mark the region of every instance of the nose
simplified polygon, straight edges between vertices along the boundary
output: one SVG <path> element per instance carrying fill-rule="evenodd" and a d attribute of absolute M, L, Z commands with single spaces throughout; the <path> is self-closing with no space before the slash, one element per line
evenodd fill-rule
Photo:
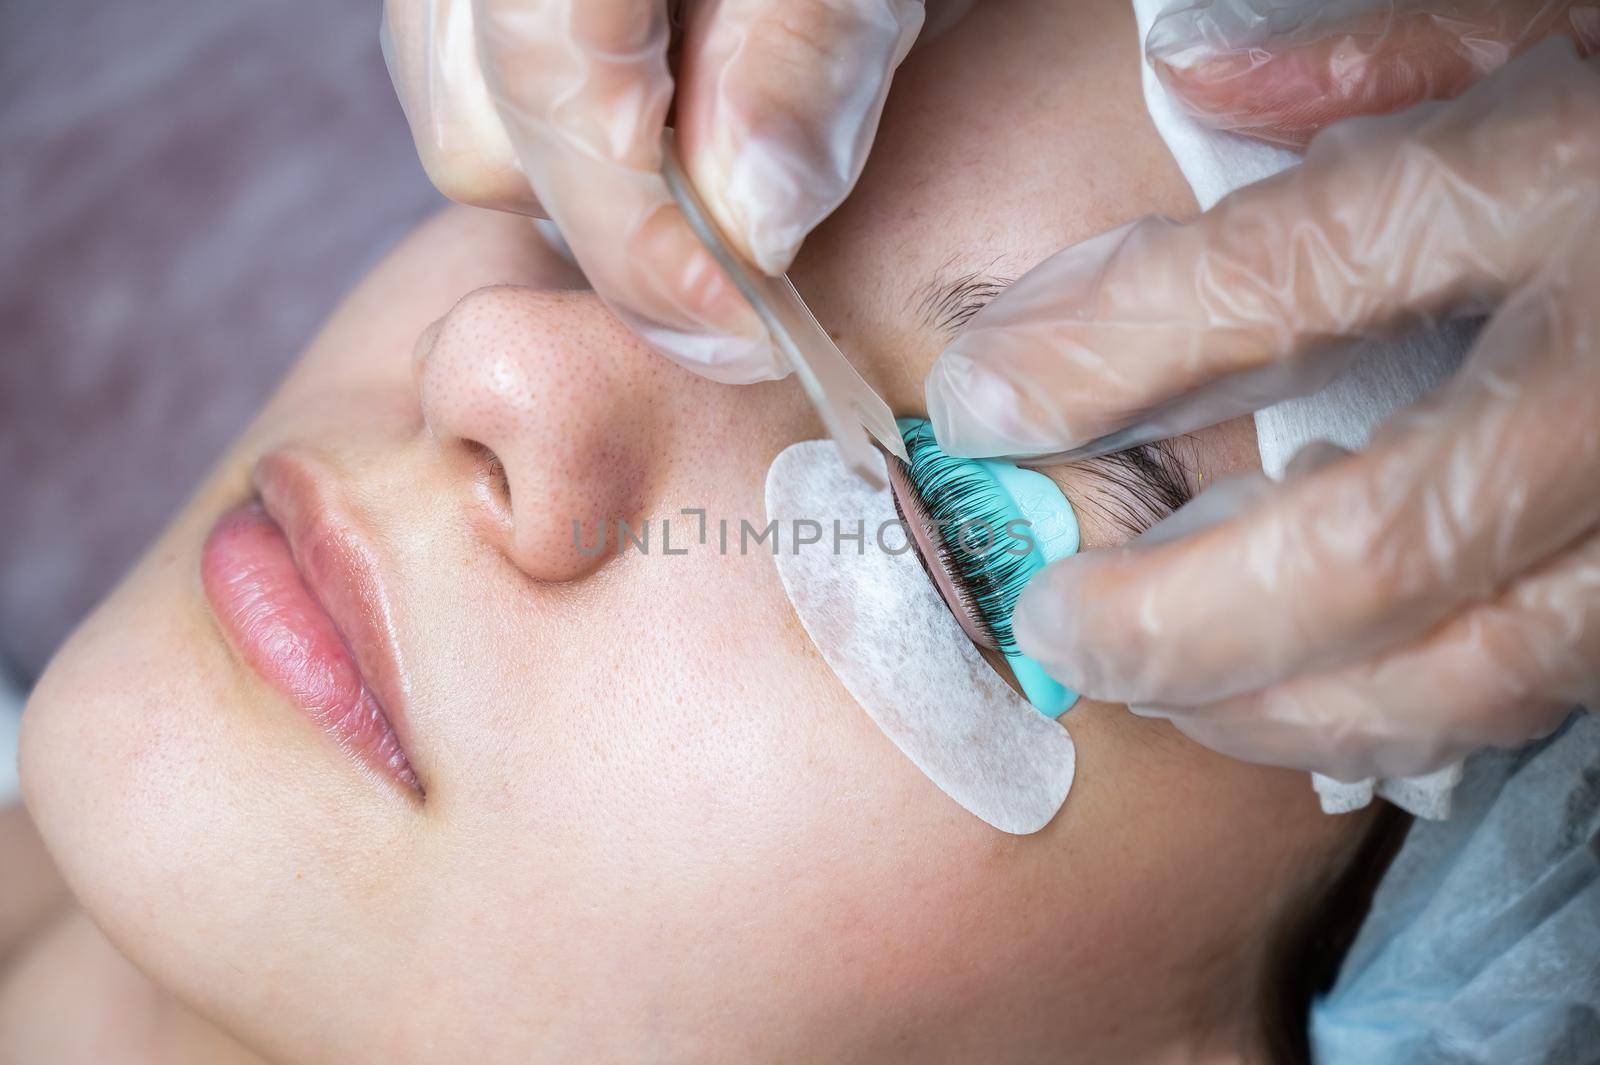
<path fill-rule="evenodd" d="M 548 292 L 498 286 L 467 295 L 419 341 L 416 368 L 424 420 L 440 445 L 465 467 L 481 465 L 486 452 L 503 468 L 504 482 L 478 495 L 494 514 L 487 531 L 507 557 L 533 579 L 552 582 L 574 581 L 596 570 L 608 555 L 597 547 L 602 530 L 615 530 L 618 520 L 638 525 L 664 467 L 659 426 L 683 374 L 649 351 L 587 292 Z"/>

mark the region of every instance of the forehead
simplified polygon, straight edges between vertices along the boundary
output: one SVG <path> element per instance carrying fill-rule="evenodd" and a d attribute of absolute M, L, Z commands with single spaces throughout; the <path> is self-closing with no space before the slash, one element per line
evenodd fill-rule
<path fill-rule="evenodd" d="M 965 280 L 980 298 L 993 279 L 1011 280 L 1061 248 L 1149 213 L 1186 216 L 1197 210 L 1186 183 L 1149 119 L 1143 103 L 1136 32 L 1130 6 L 1120 0 L 1088 0 L 1079 4 L 995 3 L 979 4 L 955 30 L 913 52 L 898 74 L 873 152 L 856 192 L 808 241 L 794 272 L 796 283 L 844 348 L 901 414 L 924 412 L 922 380 L 952 331 L 950 298 Z M 1253 427 L 1247 418 L 1199 432 L 1177 448 L 1196 488 L 1223 474 L 1257 466 Z M 1083 520 L 1086 547 L 1122 542 L 1127 531 L 1105 523 L 1091 507 Z M 1068 466 L 1049 471 L 1072 497 L 1105 487 Z"/>
<path fill-rule="evenodd" d="M 1135 26 L 1127 3 L 979 4 L 955 30 L 913 52 L 898 74 L 869 163 L 854 194 L 810 240 L 794 272 L 797 284 L 853 357 L 872 366 L 896 410 L 921 410 L 921 377 L 948 337 L 924 307 L 929 294 L 970 274 L 1014 277 L 1062 247 L 1150 212 L 1183 216 L 1195 209 L 1187 187 L 1145 113 L 1140 89 Z M 1126 40 L 1127 49 L 1105 48 L 1107 40 Z"/>

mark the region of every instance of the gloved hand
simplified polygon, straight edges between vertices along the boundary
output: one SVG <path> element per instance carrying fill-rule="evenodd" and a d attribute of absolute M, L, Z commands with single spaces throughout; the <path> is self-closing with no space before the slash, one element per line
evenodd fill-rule
<path fill-rule="evenodd" d="M 385 0 L 384 53 L 427 172 L 443 193 L 462 202 L 549 217 L 554 221 L 595 290 L 644 338 L 680 363 L 714 380 L 740 384 L 787 374 L 755 315 L 695 238 L 660 178 L 660 138 L 671 107 L 685 168 L 720 225 L 751 261 L 770 274 L 785 271 L 806 234 L 844 199 L 859 175 L 873 138 L 891 77 L 924 22 L 921 0 Z M 682 29 L 676 84 L 669 66 L 669 45 L 677 46 L 674 22 Z"/>
<path fill-rule="evenodd" d="M 1453 101 L 1338 124 L 1314 139 L 1304 165 L 1237 192 L 1189 226 L 1151 218 L 1054 255 L 985 309 L 937 364 L 927 383 L 927 403 L 942 447 L 967 456 L 1095 453 L 1188 431 L 1319 386 L 1344 365 L 1354 337 L 1401 332 L 1448 315 L 1494 313 L 1457 377 L 1379 430 L 1366 452 L 1347 457 L 1318 448 L 1278 486 L 1232 486 L 1144 544 L 1083 554 L 1048 567 L 1021 596 L 1013 619 L 1020 647 L 1075 690 L 1157 711 L 1200 742 L 1245 759 L 1318 770 L 1346 779 L 1410 775 L 1440 767 L 1483 745 L 1512 745 L 1548 731 L 1600 688 L 1600 70 L 1565 41 L 1542 44 Z"/>
<path fill-rule="evenodd" d="M 1554 35 L 1571 37 L 1585 54 L 1600 50 L 1600 0 L 1410 0 L 1401 4 L 1371 0 L 1309 0 L 1297 6 L 1276 0 L 1203 0 L 1167 10 L 1154 22 L 1146 42 L 1147 58 L 1170 94 L 1205 124 L 1300 149 L 1321 129 L 1344 117 L 1389 113 L 1422 101 L 1452 98 L 1541 40 Z"/>

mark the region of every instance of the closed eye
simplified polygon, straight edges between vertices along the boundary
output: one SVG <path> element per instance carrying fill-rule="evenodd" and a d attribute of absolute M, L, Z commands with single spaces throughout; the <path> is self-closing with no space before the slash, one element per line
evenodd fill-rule
<path fill-rule="evenodd" d="M 1181 457 L 1185 437 L 1146 444 L 1071 464 L 1084 476 L 1075 487 L 1073 506 L 1094 510 L 1130 539 L 1144 532 L 1190 500 L 1195 492 L 1189 464 Z M 1000 258 L 981 268 L 956 272 L 953 259 L 922 287 L 914 298 L 918 317 L 927 327 L 953 339 L 975 316 L 1015 280 L 998 272 Z"/>

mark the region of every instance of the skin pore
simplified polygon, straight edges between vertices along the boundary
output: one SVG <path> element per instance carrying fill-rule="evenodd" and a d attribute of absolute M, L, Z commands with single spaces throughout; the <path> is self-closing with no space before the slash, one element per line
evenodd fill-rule
<path fill-rule="evenodd" d="M 1369 818 L 1321 816 L 1305 775 L 1232 763 L 1118 707 L 1086 702 L 1069 713 L 1079 775 L 1061 815 L 1036 837 L 1003 837 L 947 801 L 880 735 L 821 661 L 762 554 L 587 557 L 571 542 L 571 522 L 673 516 L 686 506 L 760 524 L 764 474 L 784 446 L 820 433 L 793 381 L 733 389 L 699 380 L 647 351 L 536 244 L 523 220 L 455 207 L 419 229 L 352 293 L 275 396 L 136 569 L 64 647 L 24 717 L 23 772 L 30 812 L 82 910 L 68 911 L 18 950 L 0 987 L 0 1060 L 96 1060 L 87 1035 L 115 1032 L 133 1060 L 735 1062 L 1133 1062 L 1262 1060 L 1259 994 L 1276 933 L 1348 860 Z M 923 377 L 953 325 L 928 306 L 966 277 L 1013 277 L 1059 247 L 1150 211 L 1182 215 L 1195 208 L 1140 103 L 1133 18 L 1123 1 L 991 0 L 904 66 L 859 192 L 809 241 L 792 277 L 820 317 L 899 413 L 921 413 Z M 375 561 L 401 697 L 388 707 L 425 799 L 363 769 L 241 661 L 207 602 L 198 577 L 201 546 L 221 514 L 250 496 L 259 461 L 271 454 L 315 481 L 323 514 Z M 1176 444 L 1190 487 L 1255 463 L 1252 428 L 1243 420 Z M 1082 507 L 1087 549 L 1128 539 L 1112 507 Z M 1093 470 L 1052 469 L 1070 498 L 1117 491 Z"/>

